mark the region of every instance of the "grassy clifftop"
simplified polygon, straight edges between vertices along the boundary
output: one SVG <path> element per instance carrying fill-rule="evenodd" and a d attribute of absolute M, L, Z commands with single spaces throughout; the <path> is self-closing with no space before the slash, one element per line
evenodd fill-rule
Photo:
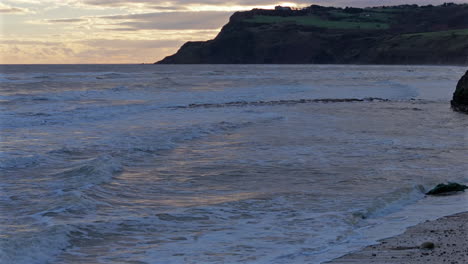
<path fill-rule="evenodd" d="M 439 6 L 426 6 L 408 5 L 367 8 L 344 8 L 324 7 L 315 5 L 299 10 L 268 10 L 256 9 L 245 12 L 236 12 L 215 39 L 204 42 L 189 42 L 183 45 L 177 53 L 164 59 L 158 63 L 172 64 L 187 63 L 300 63 L 326 63 L 399 64 L 451 64 L 464 65 L 468 64 L 468 5 L 446 4 Z"/>

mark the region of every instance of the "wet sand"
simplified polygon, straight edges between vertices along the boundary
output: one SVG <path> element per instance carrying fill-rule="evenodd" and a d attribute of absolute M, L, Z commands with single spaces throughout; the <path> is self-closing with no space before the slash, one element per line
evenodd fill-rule
<path fill-rule="evenodd" d="M 369 263 L 388 264 L 399 264 L 426 263 L 441 264 L 445 263 L 454 264 L 463 264 L 468 263 L 468 212 L 466 212 L 445 217 L 432 221 L 428 221 L 409 228 L 403 234 L 393 237 L 381 240 L 379 244 L 369 246 L 357 252 L 351 253 L 327 263 L 330 264 L 350 264 L 354 263 L 365 264 Z M 435 244 L 433 249 L 431 243 Z M 425 246 L 421 246 L 424 242 Z"/>

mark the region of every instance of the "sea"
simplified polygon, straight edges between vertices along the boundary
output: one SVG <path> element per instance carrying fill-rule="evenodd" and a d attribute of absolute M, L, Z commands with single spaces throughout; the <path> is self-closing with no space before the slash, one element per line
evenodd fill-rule
<path fill-rule="evenodd" d="M 322 263 L 402 232 L 409 226 L 446 215 L 468 210 L 467 194 L 429 198 L 425 193 L 437 184 L 447 182 L 468 183 L 468 116 L 451 110 L 449 102 L 458 80 L 467 67 L 440 66 L 293 65 L 1 65 L 0 74 L 0 264 L 110 263 L 147 264 L 201 263 Z"/>

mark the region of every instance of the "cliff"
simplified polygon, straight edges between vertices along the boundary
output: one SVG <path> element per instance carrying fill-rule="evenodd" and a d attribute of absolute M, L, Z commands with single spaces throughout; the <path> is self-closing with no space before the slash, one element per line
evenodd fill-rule
<path fill-rule="evenodd" d="M 453 99 L 451 102 L 452 107 L 454 110 L 463 112 L 468 113 L 468 71 L 467 71 L 464 76 L 460 79 L 456 88 L 456 90 L 453 95 Z"/>
<path fill-rule="evenodd" d="M 269 10 L 255 9 L 250 11 L 234 13 L 215 39 L 207 41 L 185 43 L 176 54 L 167 57 L 156 63 L 165 64 L 317 64 L 438 64 L 463 65 L 468 64 L 468 4 L 445 4 L 440 6 L 431 6 L 404 5 L 387 7 L 359 8 L 342 8 L 324 7 L 315 5 L 299 10 Z"/>

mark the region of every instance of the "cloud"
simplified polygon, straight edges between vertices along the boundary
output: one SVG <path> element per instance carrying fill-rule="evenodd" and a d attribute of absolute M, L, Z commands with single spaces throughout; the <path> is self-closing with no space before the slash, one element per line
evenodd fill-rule
<path fill-rule="evenodd" d="M 187 7 L 181 6 L 167 6 L 155 5 L 151 5 L 147 8 L 157 10 L 162 12 L 165 11 L 179 11 L 188 10 Z"/>
<path fill-rule="evenodd" d="M 113 30 L 127 30 L 131 31 L 142 30 L 182 30 L 205 29 L 217 29 L 227 22 L 231 12 L 202 11 L 200 12 L 171 12 L 159 13 L 161 12 L 125 15 L 105 16 L 99 18 L 110 21 L 114 21 L 114 23 L 111 22 L 110 25 L 114 26 Z"/>
<path fill-rule="evenodd" d="M 245 6 L 251 7 L 258 6 L 273 6 L 283 2 L 290 2 L 290 4 L 296 4 L 300 6 L 310 5 L 314 4 L 338 6 L 357 6 L 361 7 L 370 6 L 395 5 L 404 4 L 417 4 L 421 5 L 432 4 L 442 4 L 446 2 L 468 3 L 468 0 L 454 0 L 450 1 L 444 0 L 301 0 L 297 1 L 259 0 L 254 1 L 248 0 L 232 0 L 224 2 L 217 0 L 169 0 L 163 2 L 163 5 L 159 4 L 159 6 L 167 8 L 187 8 L 191 6 L 216 6 L 220 8 L 232 6 L 240 7 Z M 81 0 L 81 3 L 85 5 L 105 7 L 141 6 L 144 6 L 150 8 L 156 2 L 152 0 Z M 229 7 L 224 10 L 231 10 Z"/>
<path fill-rule="evenodd" d="M 320 0 L 312 2 L 322 5 L 345 6 L 361 7 L 378 6 L 387 6 L 400 5 L 409 4 L 428 5 L 428 4 L 439 5 L 448 2 L 464 3 L 468 3 L 468 0 L 450 0 L 452 1 L 444 0 L 335 0 L 333 1 Z M 312 4 L 311 1 L 305 1 L 306 3 L 308 2 Z"/>
<path fill-rule="evenodd" d="M 42 46 L 54 46 L 60 44 L 59 42 L 49 42 L 30 40 L 0 40 L 0 46 L 1 44 L 10 45 L 23 45 Z"/>
<path fill-rule="evenodd" d="M 234 9 L 243 10 L 255 7 L 270 7 L 282 3 L 287 2 L 291 5 L 306 6 L 316 4 L 331 6 L 360 6 L 358 7 L 387 5 L 412 4 L 416 3 L 420 5 L 433 4 L 441 4 L 445 2 L 468 3 L 468 0 L 376 0 L 257 0 L 253 1 L 249 0 L 231 0 L 227 1 L 211 0 L 164 0 L 160 1 L 148 0 L 10 0 L 11 2 L 24 4 L 35 5 L 62 6 L 97 9 L 122 8 L 129 8 L 133 10 L 139 9 L 140 11 L 144 9 L 149 10 L 149 9 L 156 10 L 163 12 L 168 11 L 195 10 L 206 11 L 215 9 L 219 11 L 224 10 L 234 11 Z M 6 12 L 15 12 L 24 11 L 24 8 L 14 7 L 3 11 Z"/>
<path fill-rule="evenodd" d="M 0 3 L 0 14 L 23 14 L 30 13 L 30 10 L 26 8 L 13 7 L 2 3 Z"/>
<path fill-rule="evenodd" d="M 79 41 L 76 43 L 84 44 L 91 47 L 97 47 L 113 49 L 123 49 L 127 48 L 136 49 L 148 49 L 165 48 L 177 46 L 184 42 L 181 40 L 140 40 L 118 39 L 90 39 L 88 40 Z"/>
<path fill-rule="evenodd" d="M 258 0 L 254 2 L 246 0 L 233 0 L 225 2 L 221 2 L 217 0 L 173 0 L 158 2 L 160 1 L 146 0 L 82 0 L 77 3 L 85 7 L 105 9 L 108 8 L 127 8 L 129 9 L 143 11 L 155 10 L 159 12 L 176 11 L 181 11 L 185 10 L 192 11 L 230 11 L 230 12 L 242 10 L 247 10 L 258 7 L 263 8 L 272 8 L 280 2 L 273 0 Z"/>
<path fill-rule="evenodd" d="M 17 39 L 0 40 L 0 63 L 129 63 L 142 62 L 151 63 L 175 51 L 185 41 L 180 39 L 155 40 L 145 39 L 134 39 L 136 40 L 122 38 L 120 39 L 110 38 L 108 39 L 89 39 L 81 40 L 71 39 L 67 40 L 63 39 L 49 42 L 39 40 L 29 39 L 15 40 Z"/>
<path fill-rule="evenodd" d="M 74 23 L 83 22 L 87 21 L 87 19 L 81 18 L 65 18 L 63 19 L 49 19 L 45 21 L 48 23 Z"/>
<path fill-rule="evenodd" d="M 139 40 L 117 39 L 90 39 L 77 42 L 77 44 L 81 44 L 83 48 L 76 52 L 74 57 L 79 59 L 81 62 L 116 63 L 142 62 L 151 63 L 158 59 L 176 51 L 177 47 L 178 47 L 185 42 L 182 40 Z"/>
<path fill-rule="evenodd" d="M 252 5 L 275 4 L 277 1 L 267 0 L 258 0 L 253 3 L 253 1 L 245 0 L 236 0 L 232 1 L 224 2 L 217 0 L 174 0 L 170 1 L 166 1 L 162 3 L 166 4 L 163 6 L 181 6 L 193 4 L 204 5 L 216 5 L 220 6 L 227 5 Z M 82 0 L 81 3 L 89 5 L 104 6 L 118 6 L 141 5 L 154 5 L 155 0 Z"/>

